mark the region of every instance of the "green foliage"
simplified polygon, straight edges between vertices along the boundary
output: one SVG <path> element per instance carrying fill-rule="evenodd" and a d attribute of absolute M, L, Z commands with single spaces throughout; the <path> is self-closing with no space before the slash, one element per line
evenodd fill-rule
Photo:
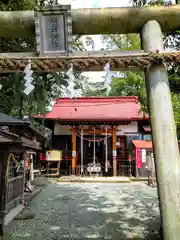
<path fill-rule="evenodd" d="M 106 90 L 104 88 L 104 83 L 102 82 L 99 82 L 95 83 L 89 83 L 84 93 L 84 96 L 105 96 L 106 94 Z"/>
<path fill-rule="evenodd" d="M 180 94 L 178 94 L 172 93 L 171 95 L 173 106 L 175 121 L 177 127 L 177 131 L 178 139 L 180 139 Z"/>
<path fill-rule="evenodd" d="M 180 94 L 171 93 L 173 94 L 171 94 L 173 105 L 174 113 L 176 124 L 178 127 L 179 129 L 180 127 Z"/>
<path fill-rule="evenodd" d="M 140 102 L 143 110 L 146 111 L 147 111 L 147 101 L 145 84 L 143 76 L 142 76 L 135 72 L 126 72 L 122 78 L 113 78 L 111 91 L 110 91 L 109 95 L 114 96 L 138 96 Z"/>
<path fill-rule="evenodd" d="M 122 50 L 140 50 L 141 48 L 141 44 L 139 34 L 120 34 L 122 35 L 115 34 L 111 34 L 109 35 L 103 35 L 102 37 L 102 41 L 106 46 L 107 49 L 113 49 L 114 47 L 118 48 Z"/>
<path fill-rule="evenodd" d="M 168 66 L 168 76 L 169 78 L 170 86 L 172 93 L 172 101 L 175 119 L 176 124 L 177 128 L 178 137 L 180 137 L 180 90 L 180 71 L 178 67 L 174 64 L 170 64 L 172 65 Z M 176 30 L 178 31 L 176 31 L 172 33 L 166 33 L 164 36 L 164 43 L 165 47 L 168 47 L 175 50 L 179 49 L 180 45 L 180 31 Z M 132 0 L 133 5 L 136 6 L 155 5 L 171 5 L 173 1 L 169 0 Z M 179 0 L 176 0 L 176 4 L 179 4 L 180 2 Z"/>
<path fill-rule="evenodd" d="M 0 83 L 2 86 L 2 90 L 1 88 L 0 95 L 1 101 L 0 110 L 8 114 L 12 114 L 17 116 L 22 115 L 23 106 L 22 106 L 25 99 L 28 99 L 22 94 L 23 82 L 23 75 L 20 73 L 11 73 L 7 74 L 1 74 L 0 77 Z M 34 39 L 27 39 L 23 38 L 19 39 L 5 39 L 1 38 L 0 41 L 0 51 L 3 52 L 26 52 L 30 51 L 35 48 L 34 47 Z M 4 1 L 0 3 L 0 10 L 2 11 L 25 10 L 30 10 L 34 8 L 35 4 L 35 0 L 11 0 L 7 1 Z M 34 103 L 31 104 L 34 105 Z"/>
<path fill-rule="evenodd" d="M 45 112 L 51 105 L 54 99 L 61 96 L 64 90 L 67 86 L 67 80 L 64 73 L 43 74 L 35 73 L 34 76 L 34 80 L 35 90 L 28 96 L 24 95 L 23 92 L 24 85 L 23 78 L 23 73 L 11 73 L 7 74 L 0 74 L 0 84 L 3 86 L 0 92 L 1 103 L 0 104 L 0 111 L 17 116 L 21 117 L 26 115 L 27 116 L 39 112 Z M 0 52 L 31 52 L 35 50 L 35 39 L 26 38 L 14 39 L 6 39 L 0 38 Z M 11 10 L 9 11 L 18 10 L 18 11 L 25 10 L 30 10 L 34 9 L 37 5 L 37 0 L 11 0 L 7 1 L 0 2 L 0 10 L 4 11 Z M 83 44 L 81 40 L 81 36 L 73 36 L 73 43 L 74 50 L 79 50 L 84 51 L 85 49 Z M 81 89 L 84 85 L 85 79 L 81 75 L 77 74 L 77 79 L 76 89 L 80 87 Z M 44 5 L 44 0 L 41 0 L 39 4 Z"/>
<path fill-rule="evenodd" d="M 119 78 L 114 78 L 112 82 L 111 91 L 108 95 L 115 96 L 138 96 L 143 110 L 147 112 L 147 100 L 144 76 L 142 73 L 130 72 L 126 72 L 123 77 Z M 103 44 L 106 44 L 107 49 L 113 49 L 114 47 L 118 48 L 122 50 L 136 50 L 141 49 L 141 45 L 139 36 L 138 34 L 116 35 L 106 35 L 102 37 Z M 171 90 L 175 93 L 172 93 L 172 101 L 174 112 L 176 124 L 180 134 L 180 95 L 178 94 L 180 91 L 180 71 L 178 67 L 173 64 L 168 67 L 168 72 Z M 166 34 L 164 37 L 164 42 L 166 47 L 170 47 L 174 49 L 179 49 L 180 41 L 179 30 L 174 33 Z M 168 5 L 172 4 L 171 1 L 164 1 L 162 0 L 158 1 L 150 0 L 152 1 L 146 0 L 132 0 L 133 6 L 140 7 L 138 6 L 153 5 Z M 99 94 L 97 87 L 94 93 L 95 95 Z M 91 94 L 92 96 L 92 91 Z"/>
<path fill-rule="evenodd" d="M 138 96 L 143 110 L 147 112 L 147 101 L 145 84 L 144 80 L 144 76 L 142 73 L 132 72 L 124 72 L 123 77 L 121 78 L 113 78 L 111 89 L 109 95 L 114 96 Z M 107 35 L 102 37 L 103 43 L 106 43 L 107 48 L 111 49 L 115 46 L 121 50 L 139 50 L 141 49 L 141 45 L 140 38 L 139 34 L 114 35 L 110 34 L 112 35 Z"/>
<path fill-rule="evenodd" d="M 3 11 L 8 11 L 19 10 L 17 11 L 26 10 L 30 10 L 34 9 L 34 8 L 37 4 L 37 0 L 3 0 L 5 1 L 1 1 L 0 6 L 0 10 Z"/>

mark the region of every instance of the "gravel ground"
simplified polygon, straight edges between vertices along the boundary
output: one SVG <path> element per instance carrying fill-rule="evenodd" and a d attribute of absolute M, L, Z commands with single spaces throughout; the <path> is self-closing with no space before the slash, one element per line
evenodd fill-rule
<path fill-rule="evenodd" d="M 124 239 L 159 239 L 158 233 L 159 227 L 159 212 L 156 189 L 150 188 L 143 183 L 122 184 L 78 183 L 56 183 L 54 182 L 49 185 L 34 199 L 29 208 L 25 209 L 22 215 L 34 214 L 34 218 L 27 220 L 14 220 L 5 230 L 5 236 L 4 240 L 65 240 L 70 239 L 74 240 L 91 239 L 111 239 L 115 240 Z"/>

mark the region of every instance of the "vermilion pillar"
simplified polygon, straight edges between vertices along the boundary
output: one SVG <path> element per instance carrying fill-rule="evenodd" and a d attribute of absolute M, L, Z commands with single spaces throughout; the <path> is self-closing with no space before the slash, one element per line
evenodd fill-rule
<path fill-rule="evenodd" d="M 76 129 L 77 128 L 73 127 L 72 132 L 72 175 L 75 175 L 76 163 Z"/>
<path fill-rule="evenodd" d="M 113 163 L 113 176 L 117 176 L 117 168 L 116 153 L 116 128 L 114 125 L 112 128 L 112 149 Z"/>

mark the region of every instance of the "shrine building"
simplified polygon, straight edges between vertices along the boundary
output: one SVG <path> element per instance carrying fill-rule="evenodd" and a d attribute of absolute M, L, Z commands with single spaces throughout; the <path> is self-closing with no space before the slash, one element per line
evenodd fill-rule
<path fill-rule="evenodd" d="M 129 96 L 125 97 L 95 97 L 65 98 L 58 98 L 49 113 L 36 115 L 32 118 L 39 119 L 43 119 L 45 125 L 53 131 L 52 142 L 52 150 L 58 150 L 62 151 L 62 158 L 60 162 L 60 175 L 86 175 L 97 174 L 105 176 L 119 176 L 123 175 L 130 176 L 137 176 L 137 168 L 143 168 L 143 164 L 139 164 L 134 151 L 133 140 L 142 140 L 144 141 L 151 140 L 149 117 L 142 112 L 138 97 L 134 96 Z"/>

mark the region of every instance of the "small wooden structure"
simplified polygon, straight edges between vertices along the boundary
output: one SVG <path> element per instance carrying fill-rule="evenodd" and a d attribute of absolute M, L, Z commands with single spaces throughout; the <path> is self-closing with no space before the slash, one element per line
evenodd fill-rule
<path fill-rule="evenodd" d="M 4 113 L 0 113 L 0 129 L 4 129 L 6 131 L 19 136 L 23 146 L 25 149 L 31 163 L 31 178 L 33 181 L 34 168 L 39 169 L 40 169 L 40 162 L 38 157 L 41 150 L 45 143 L 45 138 L 43 134 L 33 126 L 32 126 L 31 122 L 22 120 L 5 114 Z M 10 152 L 14 155 L 13 160 L 15 163 L 14 159 L 16 159 L 16 161 L 19 161 L 22 153 L 22 149 L 18 148 L 13 148 Z"/>
<path fill-rule="evenodd" d="M 47 161 L 47 174 L 45 174 L 45 176 L 52 177 L 59 177 L 60 173 L 60 161 Z"/>
<path fill-rule="evenodd" d="M 62 151 L 52 150 L 48 150 L 50 151 L 46 151 L 46 155 L 47 167 L 47 176 L 50 177 L 59 177 L 60 171 L 60 162 L 62 159 Z"/>
<path fill-rule="evenodd" d="M 136 163 L 136 177 L 148 177 L 148 167 L 147 156 L 147 152 L 151 152 L 152 154 L 153 150 L 152 141 L 148 140 L 132 140 L 133 148 L 133 154 L 132 158 L 134 158 Z"/>
<path fill-rule="evenodd" d="M 7 115 L 3 113 L 0 113 L 0 191 L 1 195 L 0 200 L 0 235 L 3 235 L 3 228 L 5 215 L 11 210 L 15 207 L 20 204 L 24 204 L 24 192 L 28 187 L 26 182 L 25 173 L 25 164 L 22 163 L 22 169 L 17 174 L 17 165 L 24 161 L 28 158 L 31 165 L 33 160 L 31 155 L 36 153 L 41 150 L 41 144 L 43 145 L 45 138 L 35 129 L 31 126 L 30 122 L 24 121 Z"/>
<path fill-rule="evenodd" d="M 23 202 L 24 186 L 24 174 L 20 175 L 20 176 L 8 179 L 7 174 L 8 155 L 12 148 L 15 147 L 21 148 L 22 146 L 21 140 L 20 140 L 19 136 L 11 133 L 0 130 L 0 194 L 1 192 L 0 199 L 0 236 L 3 236 L 4 219 L 7 212 L 15 206 Z"/>

